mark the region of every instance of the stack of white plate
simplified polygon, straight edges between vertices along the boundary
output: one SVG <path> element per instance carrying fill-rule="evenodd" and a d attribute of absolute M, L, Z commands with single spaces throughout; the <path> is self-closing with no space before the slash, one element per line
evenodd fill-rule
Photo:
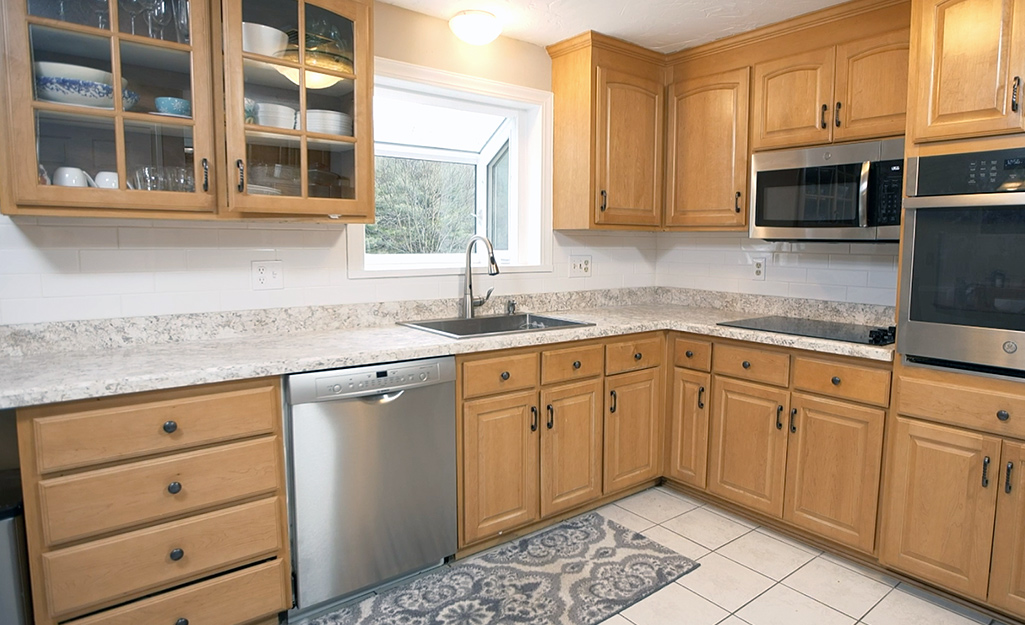
<path fill-rule="evenodd" d="M 308 110 L 306 114 L 307 118 L 308 132 L 349 136 L 353 136 L 353 120 L 351 116 L 341 112 L 328 110 Z"/>
<path fill-rule="evenodd" d="M 270 103 L 257 103 L 256 108 L 256 123 L 260 125 L 282 128 L 294 129 L 296 110 L 289 107 Z"/>

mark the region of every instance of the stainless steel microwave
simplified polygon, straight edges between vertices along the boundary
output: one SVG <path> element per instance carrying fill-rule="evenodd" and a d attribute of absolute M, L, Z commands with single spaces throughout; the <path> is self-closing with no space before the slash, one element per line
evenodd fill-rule
<path fill-rule="evenodd" d="M 900 220 L 903 189 L 903 139 L 886 140 L 753 154 L 752 160 L 750 206 L 750 237 L 774 240 L 867 241 L 898 241 L 900 234 Z"/>
<path fill-rule="evenodd" d="M 908 361 L 1021 376 L 1025 371 L 1025 148 L 996 151 L 908 158 L 908 196 L 905 205 L 904 245 L 902 250 L 897 350 Z"/>

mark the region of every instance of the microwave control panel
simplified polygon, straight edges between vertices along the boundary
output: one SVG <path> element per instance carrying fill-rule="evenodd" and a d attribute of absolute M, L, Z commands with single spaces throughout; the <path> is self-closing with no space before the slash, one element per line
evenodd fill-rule
<path fill-rule="evenodd" d="M 903 197 L 904 166 L 903 159 L 871 162 L 871 174 L 872 186 L 869 191 L 870 195 L 869 204 L 871 208 L 869 226 L 887 226 L 900 224 L 901 212 Z"/>
<path fill-rule="evenodd" d="M 1016 149 L 922 157 L 919 162 L 918 183 L 918 196 L 937 196 L 970 194 L 1016 192 L 1025 191 L 1025 147 Z"/>

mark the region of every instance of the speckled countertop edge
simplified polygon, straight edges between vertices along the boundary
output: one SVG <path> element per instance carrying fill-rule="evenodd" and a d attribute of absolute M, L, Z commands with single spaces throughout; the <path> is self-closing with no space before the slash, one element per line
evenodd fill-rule
<path fill-rule="evenodd" d="M 233 380 L 412 359 L 461 354 L 663 330 L 672 330 L 886 362 L 893 361 L 893 346 L 882 347 L 719 326 L 715 324 L 759 315 L 749 313 L 674 305 L 649 305 L 586 309 L 553 313 L 557 317 L 595 323 L 595 326 L 458 340 L 400 326 L 387 326 L 363 329 L 322 331 L 274 336 L 254 336 L 135 347 L 104 351 L 33 355 L 5 358 L 0 373 L 0 409 L 4 409 Z"/>

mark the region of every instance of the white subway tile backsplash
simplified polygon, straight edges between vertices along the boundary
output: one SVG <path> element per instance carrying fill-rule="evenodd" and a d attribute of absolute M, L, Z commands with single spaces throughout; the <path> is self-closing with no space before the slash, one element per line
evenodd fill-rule
<path fill-rule="evenodd" d="M 896 299 L 897 295 L 895 289 L 868 288 L 856 287 L 849 287 L 847 291 L 847 301 L 862 303 L 890 306 L 896 306 Z"/>
<path fill-rule="evenodd" d="M 892 269 L 888 271 L 869 271 L 867 283 L 867 287 L 895 290 L 897 286 L 897 282 L 898 274 L 896 269 Z"/>
<path fill-rule="evenodd" d="M 847 301 L 847 287 L 839 286 L 833 286 L 809 283 L 802 284 L 794 283 L 789 284 L 788 294 L 790 297 L 837 301 Z"/>
<path fill-rule="evenodd" d="M 70 249 L 42 249 L 29 246 L 20 249 L 10 250 L 0 250 L 0 274 L 28 274 L 75 273 L 79 271 L 79 251 Z"/>
<path fill-rule="evenodd" d="M 854 243 L 850 244 L 850 253 L 856 255 L 882 255 L 895 257 L 898 255 L 899 243 Z"/>
<path fill-rule="evenodd" d="M 893 268 L 893 257 L 882 255 L 855 255 L 830 255 L 829 260 L 829 267 L 841 269 L 880 270 Z"/>
<path fill-rule="evenodd" d="M 115 295 L 133 293 L 154 292 L 154 275 L 149 273 L 104 273 L 94 274 L 76 273 L 74 274 L 45 274 L 41 276 L 42 294 L 44 298 L 85 296 L 94 295 Z"/>
<path fill-rule="evenodd" d="M 118 248 L 118 229 L 110 227 L 60 226 L 55 227 L 34 225 L 29 225 L 20 228 L 22 234 L 27 241 L 27 245 L 36 248 L 60 248 L 79 249 L 102 248 Z"/>
<path fill-rule="evenodd" d="M 73 320 L 99 319 L 121 316 L 120 295 L 103 295 L 101 296 L 41 298 L 21 299 L 0 299 L 0 321 L 4 324 L 18 324 Z"/>
<path fill-rule="evenodd" d="M 42 297 L 41 277 L 37 274 L 22 274 L 4 275 L 0 274 L 0 300 L 10 298 L 33 298 Z"/>
<path fill-rule="evenodd" d="M 206 292 L 195 290 L 191 290 L 187 292 L 167 293 L 154 293 L 127 295 L 121 296 L 121 310 L 120 315 L 127 317 L 157 315 L 198 313 L 216 311 L 221 310 L 220 291 Z"/>
<path fill-rule="evenodd" d="M 80 268 L 83 273 L 151 272 L 158 271 L 180 271 L 186 269 L 186 251 L 179 249 L 147 250 L 142 249 L 119 249 L 115 250 L 83 250 L 79 253 L 80 259 Z"/>
<path fill-rule="evenodd" d="M 247 265 L 244 270 L 232 271 L 227 270 L 217 271 L 202 271 L 160 272 L 155 274 L 154 287 L 155 292 L 170 292 L 177 293 L 238 290 L 245 289 L 251 290 L 251 268 Z M 288 271 L 285 275 L 287 281 Z"/>
<path fill-rule="evenodd" d="M 865 286 L 867 283 L 867 272 L 863 271 L 852 271 L 833 269 L 807 269 L 807 283 L 811 284 L 828 285 L 855 286 Z"/>
<path fill-rule="evenodd" d="M 813 268 L 828 268 L 829 264 L 829 255 L 825 254 L 801 253 L 775 253 L 773 256 L 773 264 L 783 266 L 791 266 Z"/>
<path fill-rule="evenodd" d="M 197 227 L 168 228 L 164 227 L 144 228 L 118 228 L 118 235 L 119 247 L 124 248 L 181 248 L 185 249 L 194 248 L 217 248 L 219 244 L 218 229 Z"/>
<path fill-rule="evenodd" d="M 186 268 L 191 271 L 222 270 L 233 270 L 251 272 L 251 261 L 274 260 L 281 260 L 280 256 L 274 248 L 265 248 L 263 249 L 191 249 L 185 251 Z"/>

